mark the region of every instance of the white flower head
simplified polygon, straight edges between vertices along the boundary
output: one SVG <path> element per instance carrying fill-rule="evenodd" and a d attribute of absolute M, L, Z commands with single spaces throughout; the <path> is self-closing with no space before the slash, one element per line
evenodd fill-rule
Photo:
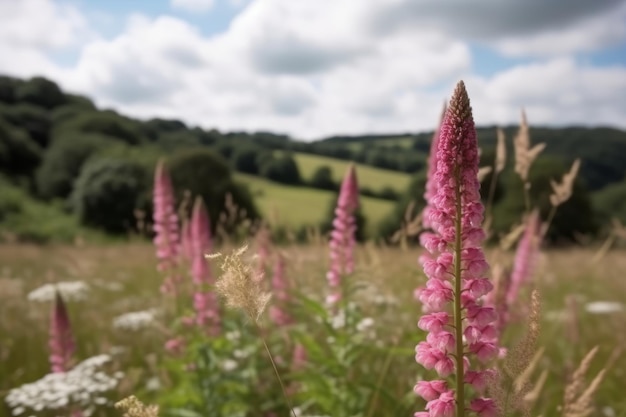
<path fill-rule="evenodd" d="M 94 412 L 97 405 L 102 405 L 110 403 L 105 394 L 116 388 L 124 373 L 117 373 L 112 376 L 99 369 L 111 360 L 110 355 L 98 355 L 82 361 L 69 371 L 64 373 L 51 373 L 38 380 L 10 390 L 5 400 L 12 412 L 12 416 L 20 416 L 29 413 L 46 410 L 51 411 L 62 411 L 69 406 L 82 410 L 84 415 L 89 416 Z"/>
<path fill-rule="evenodd" d="M 134 331 L 150 327 L 156 322 L 158 311 L 155 309 L 125 313 L 113 319 L 113 328 Z"/>
<path fill-rule="evenodd" d="M 31 301 L 42 302 L 52 302 L 55 298 L 56 291 L 59 292 L 65 301 L 82 301 L 86 299 L 89 291 L 89 285 L 83 281 L 63 281 L 61 282 L 46 284 L 32 291 L 27 295 L 27 299 Z"/>

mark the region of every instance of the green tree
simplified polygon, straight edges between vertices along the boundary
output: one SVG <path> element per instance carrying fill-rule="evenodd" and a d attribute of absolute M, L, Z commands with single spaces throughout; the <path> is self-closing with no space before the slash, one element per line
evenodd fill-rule
<path fill-rule="evenodd" d="M 71 196 L 71 203 L 82 224 L 102 229 L 110 233 L 121 233 L 134 228 L 135 223 L 134 210 L 142 207 L 145 203 L 142 199 L 148 187 L 148 174 L 145 169 L 135 162 L 106 158 L 96 158 L 89 161 L 82 169 Z"/>
<path fill-rule="evenodd" d="M 36 168 L 41 160 L 41 155 L 42 151 L 39 145 L 33 140 L 29 136 L 24 130 L 13 126 L 0 117 L 0 171 L 10 177 L 22 177 L 31 178 Z"/>
<path fill-rule="evenodd" d="M 15 126 L 27 131 L 30 137 L 42 147 L 48 146 L 50 138 L 51 121 L 47 111 L 32 104 L 21 103 L 14 105 L 0 105 L 0 115 L 6 120 Z"/>
<path fill-rule="evenodd" d="M 140 125 L 135 121 L 119 115 L 112 111 L 87 111 L 78 113 L 75 117 L 68 118 L 63 122 L 56 126 L 53 133 L 55 137 L 64 135 L 70 132 L 96 133 L 106 135 L 132 145 L 137 145 L 143 143 L 143 137 L 141 133 Z"/>
<path fill-rule="evenodd" d="M 215 230 L 220 214 L 224 211 L 227 193 L 231 195 L 234 203 L 239 209 L 245 211 L 245 215 L 238 216 L 234 223 L 238 223 L 246 219 L 257 219 L 259 215 L 251 195 L 247 188 L 234 181 L 229 167 L 225 160 L 210 150 L 202 149 L 195 150 L 187 149 L 176 152 L 168 162 L 173 184 L 177 194 L 177 200 L 181 201 L 184 192 L 188 191 L 193 196 L 201 196 L 205 202 L 211 220 L 212 228 Z"/>
<path fill-rule="evenodd" d="M 35 77 L 25 82 L 20 84 L 15 91 L 16 99 L 19 102 L 24 102 L 48 109 L 51 109 L 61 105 L 65 104 L 66 100 L 65 96 L 57 84 L 43 77 Z"/>
<path fill-rule="evenodd" d="M 605 226 L 609 223 L 611 218 L 616 218 L 620 220 L 622 224 L 626 224 L 626 180 L 618 183 L 612 184 L 593 194 L 593 198 L 594 206 L 597 210 L 598 217 L 598 221 Z"/>
<path fill-rule="evenodd" d="M 555 244 L 575 241 L 578 235 L 595 234 L 598 229 L 589 192 L 582 179 L 578 178 L 574 184 L 571 198 L 558 208 L 546 237 L 549 242 Z M 549 197 L 552 193 L 550 180 L 560 181 L 569 168 L 559 159 L 543 156 L 534 162 L 529 174 L 529 180 L 531 184 L 530 194 L 531 206 L 539 209 L 543 220 L 547 219 L 552 208 Z M 494 207 L 494 221 L 493 226 L 495 231 L 503 233 L 509 230 L 516 223 L 520 221 L 525 209 L 525 201 L 522 182 L 517 174 L 511 171 L 506 171 L 504 182 L 505 193 L 500 203 Z"/>
<path fill-rule="evenodd" d="M 114 139 L 96 134 L 73 134 L 56 140 L 46 151 L 42 162 L 36 173 L 36 179 L 38 194 L 45 199 L 58 198 L 66 198 L 71 194 L 74 182 L 80 173 L 84 163 L 97 151 L 103 148 Z"/>
<path fill-rule="evenodd" d="M 285 184 L 294 185 L 301 184 L 301 178 L 298 166 L 293 157 L 289 154 L 283 154 L 281 156 L 265 161 L 260 170 L 261 175 L 273 181 Z"/>
<path fill-rule="evenodd" d="M 338 190 L 338 184 L 334 183 L 332 169 L 326 165 L 321 166 L 317 167 L 310 181 L 310 185 L 316 188 L 330 190 Z"/>

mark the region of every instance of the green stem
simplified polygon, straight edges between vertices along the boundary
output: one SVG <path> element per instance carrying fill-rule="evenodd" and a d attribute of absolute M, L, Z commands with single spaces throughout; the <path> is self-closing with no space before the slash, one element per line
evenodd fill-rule
<path fill-rule="evenodd" d="M 264 346 L 273 368 L 276 376 L 279 382 L 284 397 L 287 405 L 292 413 L 293 417 L 297 417 L 288 396 L 283 382 L 281 378 L 274 360 L 269 348 L 262 333 L 261 327 L 257 322 L 257 327 L 259 334 Z"/>
<path fill-rule="evenodd" d="M 456 188 L 455 189 L 456 210 L 455 223 L 455 241 L 454 248 L 455 256 L 454 260 L 455 264 L 454 283 L 455 287 L 454 296 L 454 315 L 456 348 L 456 401 L 456 417 L 464 417 L 465 413 L 464 383 L 463 344 L 462 312 L 461 299 L 461 285 L 462 281 L 461 277 L 462 269 L 461 261 L 462 241 L 462 211 L 460 181 L 460 168 L 458 165 L 455 169 Z"/>

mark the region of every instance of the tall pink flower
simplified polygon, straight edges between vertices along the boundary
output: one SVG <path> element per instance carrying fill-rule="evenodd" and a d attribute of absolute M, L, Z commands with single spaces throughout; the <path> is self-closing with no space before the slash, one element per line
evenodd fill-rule
<path fill-rule="evenodd" d="M 211 334 L 218 334 L 220 323 L 219 307 L 217 295 L 207 287 L 213 284 L 214 280 L 208 263 L 205 255 L 212 252 L 212 245 L 210 227 L 210 220 L 205 206 L 201 197 L 197 197 L 194 203 L 191 220 L 189 228 L 189 250 L 191 258 L 191 272 L 193 283 L 195 288 L 194 295 L 194 307 L 196 314 L 196 323 L 200 326 L 209 326 L 209 330 Z"/>
<path fill-rule="evenodd" d="M 437 166 L 434 178 L 436 193 L 429 202 L 428 221 L 433 233 L 423 233 L 420 238 L 428 253 L 420 257 L 428 281 L 425 287 L 415 292 L 426 313 L 419 321 L 418 326 L 428 332 L 427 339 L 416 346 L 416 361 L 428 369 L 433 369 L 442 377 L 453 376 L 455 389 L 440 388 L 443 392 L 435 392 L 423 384 L 415 389 L 428 401 L 426 409 L 430 416 L 450 416 L 463 417 L 470 405 L 466 396 L 467 375 L 471 372 L 491 372 L 470 370 L 470 357 L 474 357 L 479 363 L 487 363 L 499 353 L 493 323 L 497 318 L 494 308 L 482 306 L 482 297 L 493 289 L 492 284 L 485 276 L 488 266 L 481 247 L 485 235 L 481 227 L 484 208 L 481 202 L 477 177 L 479 160 L 477 138 L 468 95 L 462 81 L 457 85 L 441 125 L 437 149 Z M 480 380 L 474 374 L 472 380 Z"/>
<path fill-rule="evenodd" d="M 428 223 L 428 212 L 430 208 L 430 203 L 435 196 L 437 191 L 436 186 L 435 176 L 437 169 L 437 160 L 438 156 L 437 153 L 441 124 L 445 115 L 447 106 L 445 102 L 444 105 L 438 126 L 433 135 L 431 142 L 430 152 L 428 162 L 427 180 L 426 180 L 424 197 L 426 204 L 423 211 L 423 217 L 422 222 L 425 228 L 430 227 Z"/>
<path fill-rule="evenodd" d="M 351 164 L 342 183 L 335 212 L 335 218 L 333 222 L 333 229 L 331 233 L 330 248 L 330 268 L 327 274 L 327 278 L 330 288 L 330 293 L 327 300 L 330 304 L 336 304 L 341 298 L 341 279 L 343 275 L 350 274 L 354 271 L 354 260 L 353 253 L 356 242 L 356 225 L 355 212 L 359 205 L 358 186 L 355 168 L 353 164 Z"/>
<path fill-rule="evenodd" d="M 270 307 L 269 312 L 270 318 L 276 325 L 281 326 L 291 324 L 293 320 L 287 309 L 290 297 L 289 296 L 289 285 L 284 275 L 285 263 L 283 256 L 279 254 L 276 259 L 272 280 L 272 290 L 275 303 Z"/>
<path fill-rule="evenodd" d="M 56 292 L 55 302 L 51 318 L 49 340 L 50 356 L 49 358 L 52 372 L 57 373 L 65 372 L 69 370 L 69 363 L 75 351 L 75 343 L 72 332 L 69 316 L 63 299 L 60 293 Z"/>
<path fill-rule="evenodd" d="M 519 305 L 518 298 L 521 288 L 531 280 L 535 268 L 541 242 L 540 231 L 541 224 L 539 212 L 535 209 L 526 219 L 526 225 L 524 233 L 518 244 L 513 264 L 513 271 L 502 276 L 495 295 L 491 293 L 488 302 L 489 304 L 494 306 L 498 313 L 498 320 L 496 326 L 499 332 L 502 332 L 513 319 L 514 308 Z"/>
<path fill-rule="evenodd" d="M 171 180 L 166 167 L 163 161 L 159 161 L 155 171 L 153 195 L 153 201 L 154 209 L 153 216 L 155 236 L 154 241 L 158 263 L 157 269 L 167 274 L 161 289 L 163 293 L 176 293 L 176 284 L 180 279 L 175 270 L 177 265 L 179 252 L 179 232 L 178 217 L 175 208 L 175 200 Z"/>

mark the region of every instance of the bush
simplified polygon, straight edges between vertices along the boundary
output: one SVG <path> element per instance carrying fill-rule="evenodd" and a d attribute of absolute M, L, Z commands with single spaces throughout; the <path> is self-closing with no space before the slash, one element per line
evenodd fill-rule
<path fill-rule="evenodd" d="M 211 227 L 214 231 L 220 215 L 224 210 L 227 193 L 232 196 L 234 204 L 240 209 L 245 211 L 245 216 L 239 216 L 235 221 L 234 227 L 245 219 L 255 219 L 260 216 L 248 189 L 234 182 L 229 166 L 223 158 L 209 150 L 204 149 L 192 150 L 181 150 L 169 160 L 168 164 L 174 188 L 177 194 L 177 200 L 181 201 L 185 191 L 190 192 L 192 196 L 201 196 L 206 204 L 211 221 Z"/>
<path fill-rule="evenodd" d="M 34 171 L 38 165 L 41 159 L 41 149 L 37 143 L 33 141 L 25 131 L 19 128 L 12 126 L 0 117 L 0 172 L 4 173 L 12 177 L 16 177 L 23 176 L 28 178 L 32 177 Z"/>
<path fill-rule="evenodd" d="M 626 181 L 622 181 L 608 186 L 601 190 L 593 194 L 594 207 L 597 209 L 599 222 L 600 221 L 607 224 L 612 217 L 614 217 L 621 221 L 622 224 L 626 224 Z"/>
<path fill-rule="evenodd" d="M 133 228 L 135 223 L 134 210 L 146 204 L 141 200 L 148 187 L 148 173 L 137 163 L 128 161 L 106 158 L 92 159 L 84 166 L 76 183 L 71 199 L 75 211 L 83 224 L 99 228 L 111 233 L 121 233 Z"/>
<path fill-rule="evenodd" d="M 301 184 L 301 178 L 298 166 L 293 157 L 286 153 L 285 155 L 265 161 L 261 168 L 261 175 L 264 177 L 276 182 L 291 185 L 296 185 Z"/>
<path fill-rule="evenodd" d="M 328 190 L 338 190 L 339 186 L 333 181 L 332 170 L 329 166 L 323 165 L 317 168 L 314 173 L 310 181 L 310 185 L 315 188 L 323 189 Z"/>
<path fill-rule="evenodd" d="M 231 157 L 232 164 L 235 170 L 241 172 L 255 175 L 259 173 L 260 169 L 259 162 L 264 157 L 260 154 L 266 153 L 266 151 L 262 150 L 258 147 L 254 146 L 243 146 L 235 149 L 235 150 Z"/>
<path fill-rule="evenodd" d="M 47 147 L 50 140 L 51 121 L 49 117 L 47 111 L 39 107 L 29 104 L 19 104 L 8 106 L 4 105 L 0 106 L 0 115 L 7 121 L 16 127 L 23 129 L 28 132 L 29 136 L 38 144 L 42 147 Z"/>
<path fill-rule="evenodd" d="M 56 83 L 42 77 L 35 77 L 25 82 L 20 84 L 15 91 L 16 99 L 19 102 L 24 102 L 48 109 L 51 109 L 59 106 L 65 104 L 66 101 L 65 96 Z"/>
<path fill-rule="evenodd" d="M 566 241 L 574 242 L 579 234 L 594 234 L 598 231 L 589 193 L 581 178 L 576 178 L 571 199 L 559 206 L 546 237 L 549 242 L 554 243 Z M 532 185 L 530 192 L 531 206 L 539 208 L 543 220 L 547 219 L 551 210 L 549 197 L 552 192 L 550 180 L 560 181 L 569 168 L 558 159 L 550 157 L 544 157 L 536 160 L 530 170 L 529 179 Z M 520 220 L 525 208 L 523 185 L 517 174 L 509 171 L 504 179 L 506 193 L 499 204 L 494 207 L 494 230 L 503 233 L 507 231 Z"/>
<path fill-rule="evenodd" d="M 74 183 L 87 159 L 99 149 L 103 148 L 111 139 L 101 135 L 95 134 L 74 134 L 66 137 L 57 139 L 45 153 L 42 163 L 36 173 L 37 192 L 40 196 L 47 199 L 54 198 L 67 198 L 71 193 Z"/>
<path fill-rule="evenodd" d="M 55 127 L 54 132 L 55 137 L 61 136 L 69 132 L 98 133 L 112 137 L 129 144 L 134 145 L 140 144 L 143 140 L 138 123 L 130 119 L 121 116 L 111 111 L 86 111 L 77 114 L 75 117 L 69 118 L 63 123 Z"/>
<path fill-rule="evenodd" d="M 5 179 L 0 177 L 0 215 L 0 235 L 5 234 L 13 235 L 19 241 L 25 242 L 42 243 L 53 241 L 71 242 L 78 235 L 87 232 L 80 228 L 75 218 L 65 213 L 59 208 L 53 205 L 40 203 L 33 199 L 23 190 L 11 184 Z"/>

